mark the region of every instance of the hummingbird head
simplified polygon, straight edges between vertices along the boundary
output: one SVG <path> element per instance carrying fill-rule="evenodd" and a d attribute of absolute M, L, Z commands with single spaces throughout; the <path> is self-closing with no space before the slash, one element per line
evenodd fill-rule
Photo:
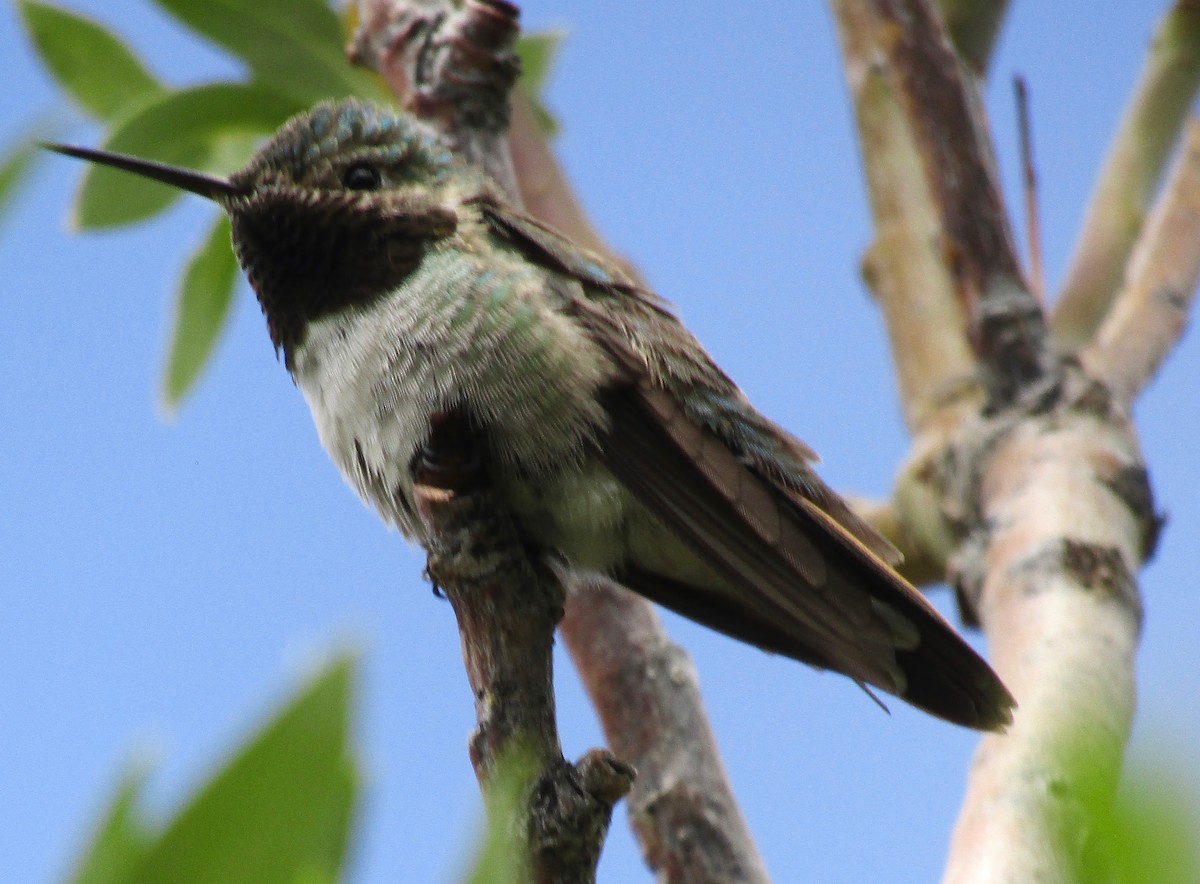
<path fill-rule="evenodd" d="M 264 312 L 272 342 L 288 363 L 310 320 L 347 307 L 366 304 L 397 286 L 418 265 L 428 245 L 454 232 L 458 220 L 450 185 L 466 171 L 430 130 L 409 115 L 355 100 L 322 103 L 288 121 L 259 149 L 246 167 L 225 179 L 125 155 L 61 145 L 45 145 L 53 151 L 135 173 L 216 201 L 230 216 L 235 251 Z"/>

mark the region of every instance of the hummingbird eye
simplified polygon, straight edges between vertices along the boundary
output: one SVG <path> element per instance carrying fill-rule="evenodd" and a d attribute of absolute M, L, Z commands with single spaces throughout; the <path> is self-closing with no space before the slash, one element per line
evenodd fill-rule
<path fill-rule="evenodd" d="M 378 190 L 382 184 L 382 179 L 379 171 L 370 165 L 360 163 L 351 166 L 344 172 L 343 181 L 346 188 L 357 191 L 371 191 Z"/>

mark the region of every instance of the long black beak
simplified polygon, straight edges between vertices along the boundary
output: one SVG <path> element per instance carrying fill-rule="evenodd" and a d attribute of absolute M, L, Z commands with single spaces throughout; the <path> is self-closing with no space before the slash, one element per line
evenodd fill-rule
<path fill-rule="evenodd" d="M 60 144 L 44 143 L 43 148 L 65 155 L 122 170 L 169 185 L 218 202 L 242 195 L 246 192 L 225 179 L 183 168 L 131 156 L 105 151 Z"/>

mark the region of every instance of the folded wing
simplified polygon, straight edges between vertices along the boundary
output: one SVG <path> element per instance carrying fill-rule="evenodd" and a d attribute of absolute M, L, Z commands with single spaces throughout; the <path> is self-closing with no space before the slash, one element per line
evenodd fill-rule
<path fill-rule="evenodd" d="M 564 304 L 625 370 L 624 380 L 605 393 L 609 426 L 598 442 L 598 455 L 617 479 L 719 578 L 702 587 L 629 561 L 618 577 L 633 590 L 727 635 L 879 688 L 949 721 L 975 728 L 999 729 L 1011 720 L 1013 700 L 992 670 L 891 566 L 896 552 L 811 470 L 812 451 L 757 412 L 658 298 L 640 289 L 615 268 L 582 251 L 546 227 L 499 204 L 487 204 L 483 211 L 497 234 L 533 260 L 571 280 L 563 286 Z"/>

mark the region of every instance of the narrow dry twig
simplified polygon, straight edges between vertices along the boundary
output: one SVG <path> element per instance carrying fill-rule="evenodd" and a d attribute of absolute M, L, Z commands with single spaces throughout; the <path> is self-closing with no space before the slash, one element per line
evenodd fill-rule
<path fill-rule="evenodd" d="M 1024 77 L 1018 75 L 1013 78 L 1018 117 L 1020 149 L 1026 218 L 1027 245 L 1029 257 L 1029 279 L 1031 290 L 1044 309 L 1046 294 L 1037 194 L 1037 178 L 1033 155 L 1033 145 L 1028 90 Z"/>
<path fill-rule="evenodd" d="M 1178 160 L 1156 204 L 1131 259 L 1125 284 L 1094 340 L 1080 355 L 1090 374 L 1105 381 L 1117 398 L 1129 403 L 1141 392 L 1182 334 L 1200 277 L 1200 120 L 1193 118 L 1187 127 Z"/>
<path fill-rule="evenodd" d="M 569 595 L 562 632 L 612 745 L 638 772 L 630 817 L 647 861 L 663 881 L 766 882 L 767 875 L 735 802 L 701 704 L 696 676 L 684 652 L 668 640 L 650 604 L 614 585 L 596 581 Z M 508 143 L 503 138 L 509 111 L 491 106 L 498 91 L 485 83 L 482 102 L 469 92 L 480 81 L 504 80 L 514 71 L 497 57 L 515 33 L 516 8 L 500 0 L 468 0 L 452 12 L 439 0 L 360 0 L 360 28 L 350 55 L 380 72 L 412 111 L 434 122 L 464 154 L 483 166 L 506 190 L 511 200 L 588 248 L 607 251 L 581 212 L 526 103 L 517 96 Z M 600 810 L 628 792 L 631 770 L 609 753 L 593 750 L 573 768 L 561 761 L 553 728 L 553 696 L 541 694 L 549 663 L 539 656 L 548 636 L 544 609 L 531 633 L 522 636 L 516 623 L 501 637 L 483 635 L 482 623 L 506 619 L 532 602 L 499 598 L 531 592 L 543 599 L 550 590 L 536 567 L 515 560 L 503 570 L 511 578 L 506 589 L 489 582 L 482 587 L 444 587 L 459 616 L 469 674 L 476 692 L 479 729 L 472 742 L 472 758 L 492 758 L 501 743 L 511 742 L 512 720 L 496 708 L 512 702 L 497 690 L 495 661 L 519 657 L 491 645 L 516 640 L 537 648 L 523 665 L 538 675 L 521 689 L 534 699 L 524 705 L 522 728 L 534 727 L 543 774 L 532 796 L 531 839 L 540 869 L 564 856 L 579 869 L 608 824 Z M 437 534 L 450 540 L 482 529 L 484 538 L 498 536 L 487 520 L 485 489 L 472 487 L 467 501 L 443 501 L 440 490 L 426 504 L 445 508 Z M 538 813 L 539 806 L 562 804 L 562 784 L 579 783 L 592 800 L 547 817 Z M 455 565 L 452 577 L 480 568 L 469 549 L 466 562 Z M 466 83 L 469 112 L 455 109 Z M 517 549 L 502 542 L 503 555 L 516 558 Z M 476 514 L 458 515 L 456 507 Z"/>
<path fill-rule="evenodd" d="M 1135 91 L 1131 97 L 1088 206 L 1066 278 L 1050 320 L 1055 339 L 1067 350 L 1075 350 L 1087 344 L 1105 317 L 1121 283 L 1132 248 L 1139 235 L 1146 212 L 1200 86 L 1200 8 L 1194 0 L 1178 0 L 1159 25 Z"/>

